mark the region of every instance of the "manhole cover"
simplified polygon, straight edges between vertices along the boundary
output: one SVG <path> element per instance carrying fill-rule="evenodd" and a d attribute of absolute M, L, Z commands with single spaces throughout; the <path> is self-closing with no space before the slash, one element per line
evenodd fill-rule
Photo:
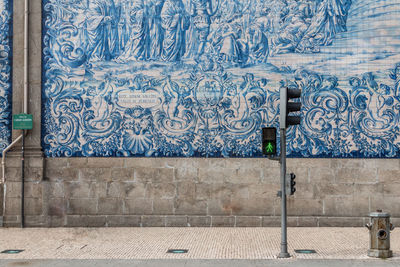
<path fill-rule="evenodd" d="M 314 250 L 310 249 L 299 249 L 294 251 L 297 253 L 302 254 L 309 254 L 318 253 Z"/>
<path fill-rule="evenodd" d="M 5 250 L 0 253 L 7 254 L 17 254 L 25 250 L 12 249 L 8 249 L 10 250 Z"/>
<path fill-rule="evenodd" d="M 187 253 L 188 251 L 188 249 L 170 249 L 166 252 L 168 253 L 179 254 Z"/>

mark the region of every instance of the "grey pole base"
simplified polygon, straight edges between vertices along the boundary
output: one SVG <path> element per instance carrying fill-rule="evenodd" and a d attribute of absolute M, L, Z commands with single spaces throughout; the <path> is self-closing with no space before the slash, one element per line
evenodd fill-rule
<path fill-rule="evenodd" d="M 280 252 L 278 256 L 276 257 L 281 258 L 290 258 L 291 257 L 289 253 L 287 252 Z"/>
<path fill-rule="evenodd" d="M 382 258 L 388 258 L 392 257 L 392 251 L 390 250 L 383 250 L 373 249 L 369 249 L 368 251 L 368 255 L 369 257 Z"/>

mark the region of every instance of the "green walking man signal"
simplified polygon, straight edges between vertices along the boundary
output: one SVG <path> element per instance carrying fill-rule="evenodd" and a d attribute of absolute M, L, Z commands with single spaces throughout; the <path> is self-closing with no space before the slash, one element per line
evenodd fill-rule
<path fill-rule="evenodd" d="M 266 148 L 264 149 L 266 149 L 266 153 L 269 154 L 274 153 L 275 148 L 273 143 L 270 141 L 268 141 L 267 144 Z"/>
<path fill-rule="evenodd" d="M 272 156 L 276 155 L 277 151 L 276 153 L 276 128 L 272 127 L 268 127 L 266 128 L 262 128 L 262 152 L 263 154 L 268 156 Z"/>

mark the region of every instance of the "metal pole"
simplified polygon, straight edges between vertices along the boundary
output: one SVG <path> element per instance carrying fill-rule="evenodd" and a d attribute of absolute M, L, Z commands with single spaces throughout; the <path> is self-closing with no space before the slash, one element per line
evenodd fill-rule
<path fill-rule="evenodd" d="M 286 129 L 280 129 L 280 144 L 281 162 L 280 160 L 281 168 L 280 172 L 281 180 L 281 251 L 278 256 L 278 258 L 289 258 L 290 256 L 287 249 L 287 220 L 286 197 Z"/>
<path fill-rule="evenodd" d="M 25 134 L 23 129 L 22 138 L 22 149 L 21 170 L 21 228 L 24 228 L 24 151 Z"/>
<path fill-rule="evenodd" d="M 29 60 L 29 0 L 25 0 L 24 29 L 24 88 L 23 93 L 24 91 L 24 96 L 23 113 L 27 114 L 28 112 L 28 94 L 29 70 L 28 66 Z"/>
<path fill-rule="evenodd" d="M 24 98 L 23 113 L 28 114 L 28 96 L 29 70 L 29 65 L 28 67 L 29 61 L 29 0 L 25 0 L 24 29 Z M 24 228 L 24 146 L 25 130 L 22 130 L 22 164 L 21 197 L 21 228 Z"/>
<path fill-rule="evenodd" d="M 23 104 L 23 113 L 28 114 L 28 79 L 29 75 L 28 70 L 29 70 L 28 66 L 29 60 L 29 39 L 28 41 L 29 33 L 29 0 L 25 0 L 24 25 L 24 88 L 23 93 L 24 97 Z M 2 182 L 4 186 L 3 189 L 3 217 L 5 216 L 6 198 L 6 193 L 5 188 L 6 190 L 5 177 L 5 163 L 6 153 L 13 147 L 17 144 L 22 137 L 22 134 L 12 142 L 7 148 L 3 150 L 2 155 Z"/>

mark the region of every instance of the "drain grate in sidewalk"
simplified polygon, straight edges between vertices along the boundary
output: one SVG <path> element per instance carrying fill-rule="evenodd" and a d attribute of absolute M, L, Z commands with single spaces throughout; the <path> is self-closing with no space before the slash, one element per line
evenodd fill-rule
<path fill-rule="evenodd" d="M 303 254 L 312 254 L 317 253 L 316 250 L 310 249 L 299 249 L 294 251 L 296 252 L 294 253 Z"/>
<path fill-rule="evenodd" d="M 7 254 L 17 254 L 24 251 L 24 250 L 13 249 L 10 249 L 2 251 L 0 253 Z"/>
<path fill-rule="evenodd" d="M 166 251 L 168 252 L 167 253 L 177 254 L 181 254 L 188 253 L 188 249 L 170 249 Z"/>

